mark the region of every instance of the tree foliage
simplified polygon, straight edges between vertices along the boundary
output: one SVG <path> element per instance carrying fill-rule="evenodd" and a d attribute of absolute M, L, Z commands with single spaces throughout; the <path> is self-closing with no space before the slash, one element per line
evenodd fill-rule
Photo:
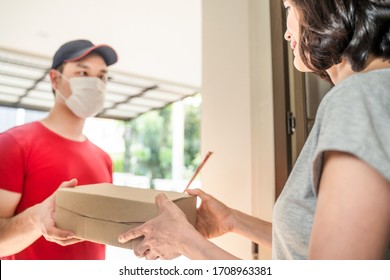
<path fill-rule="evenodd" d="M 114 164 L 115 169 L 141 176 L 148 176 L 152 183 L 154 178 L 168 179 L 172 178 L 172 124 L 171 126 L 172 104 L 162 109 L 149 112 L 140 116 L 126 124 L 124 136 L 125 142 L 125 152 L 122 160 L 117 160 Z M 185 126 L 184 145 L 185 177 L 189 178 L 192 173 L 200 161 L 200 120 L 201 122 L 200 102 L 189 104 L 185 103 Z M 200 95 L 196 97 L 191 97 L 200 99 Z"/>

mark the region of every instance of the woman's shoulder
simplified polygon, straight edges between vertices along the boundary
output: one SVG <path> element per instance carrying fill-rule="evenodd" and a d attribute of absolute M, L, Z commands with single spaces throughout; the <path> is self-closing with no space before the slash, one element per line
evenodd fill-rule
<path fill-rule="evenodd" d="M 374 108 L 381 107 L 388 111 L 387 105 L 390 105 L 390 69 L 382 69 L 380 70 L 375 70 L 363 73 L 357 73 L 347 78 L 343 81 L 335 86 L 328 92 L 323 100 L 324 105 L 330 110 L 334 110 L 340 107 L 349 110 L 359 109 L 364 104 L 364 108 Z"/>

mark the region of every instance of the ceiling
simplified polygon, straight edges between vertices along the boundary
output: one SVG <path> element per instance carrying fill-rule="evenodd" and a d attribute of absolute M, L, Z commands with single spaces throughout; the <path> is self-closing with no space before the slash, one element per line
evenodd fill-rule
<path fill-rule="evenodd" d="M 164 107 L 171 103 L 193 95 L 200 91 L 197 88 L 176 83 L 149 78 L 118 71 L 109 71 L 110 80 L 107 86 L 107 94 L 104 109 L 97 117 L 125 120 L 130 120 L 146 112 Z M 50 79 L 48 75 L 51 65 L 51 59 L 16 52 L 0 48 L 0 105 L 5 106 L 45 111 L 49 111 L 54 104 L 54 99 L 51 86 Z"/>
<path fill-rule="evenodd" d="M 69 0 L 65 1 L 53 0 L 0 0 L 0 7 L 0 53 L 0 105 L 46 111 L 50 109 L 54 101 L 49 78 L 47 73 L 50 68 L 52 55 L 64 42 L 81 38 L 88 39 L 97 44 L 103 43 L 111 45 L 119 55 L 118 63 L 110 67 L 110 79 L 105 107 L 99 117 L 127 120 L 134 118 L 141 114 L 193 95 L 200 91 L 200 44 L 200 20 L 201 0 L 117 0 L 113 1 L 101 0 Z"/>

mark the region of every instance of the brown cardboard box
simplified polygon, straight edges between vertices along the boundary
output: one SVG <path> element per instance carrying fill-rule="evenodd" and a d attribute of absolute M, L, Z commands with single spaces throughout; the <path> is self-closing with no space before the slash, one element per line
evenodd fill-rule
<path fill-rule="evenodd" d="M 119 247 L 133 249 L 133 242 L 129 242 L 125 244 L 118 243 L 117 239 L 120 234 L 149 220 L 158 214 L 158 207 L 155 201 L 156 195 L 161 192 L 165 193 L 169 199 L 173 201 L 186 215 L 190 223 L 195 225 L 196 215 L 196 198 L 187 194 L 182 193 L 135 188 L 124 186 L 117 186 L 110 184 L 96 184 L 92 185 L 88 185 L 59 189 L 56 198 L 55 220 L 57 227 L 69 230 L 75 233 L 79 238 L 99 243 L 107 244 Z M 133 241 L 138 242 L 142 239 L 138 239 Z"/>

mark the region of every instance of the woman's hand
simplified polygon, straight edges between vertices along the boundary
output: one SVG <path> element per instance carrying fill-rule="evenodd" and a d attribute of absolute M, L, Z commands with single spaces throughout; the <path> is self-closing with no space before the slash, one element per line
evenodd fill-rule
<path fill-rule="evenodd" d="M 212 196 L 199 189 L 190 189 L 186 191 L 191 195 L 195 195 L 200 197 L 202 201 L 200 206 L 197 211 L 196 224 L 196 229 L 205 237 L 209 239 L 220 236 L 224 234 L 233 230 L 234 216 L 234 211 L 218 200 Z"/>
<path fill-rule="evenodd" d="M 156 196 L 156 202 L 159 208 L 159 214 L 154 218 L 141 225 L 126 232 L 120 235 L 118 239 L 119 242 L 124 243 L 139 237 L 144 236 L 143 241 L 134 247 L 134 252 L 136 256 L 152 260 L 160 258 L 161 259 L 173 259 L 183 254 L 183 244 L 185 243 L 180 241 L 182 237 L 185 237 L 192 232 L 196 232 L 195 228 L 189 223 L 184 213 L 171 201 L 167 198 L 165 194 L 161 193 Z"/>

